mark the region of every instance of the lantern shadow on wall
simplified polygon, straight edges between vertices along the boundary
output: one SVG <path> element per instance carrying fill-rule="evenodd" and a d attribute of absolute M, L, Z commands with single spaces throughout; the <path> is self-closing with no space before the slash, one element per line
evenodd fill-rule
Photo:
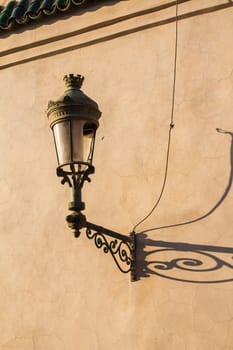
<path fill-rule="evenodd" d="M 231 137 L 230 158 L 230 172 L 228 182 L 224 191 L 217 203 L 208 211 L 204 214 L 198 217 L 188 221 L 179 223 L 150 228 L 142 232 L 137 234 L 137 260 L 135 264 L 136 268 L 135 275 L 136 280 L 155 275 L 169 279 L 178 281 L 196 283 L 214 283 L 233 282 L 233 276 L 232 272 L 233 268 L 233 247 L 227 247 L 215 246 L 178 242 L 172 242 L 153 240 L 148 238 L 146 234 L 148 232 L 155 231 L 189 225 L 207 218 L 214 213 L 223 202 L 229 193 L 231 189 L 233 181 L 233 133 L 219 128 L 215 128 L 218 133 L 227 135 Z"/>

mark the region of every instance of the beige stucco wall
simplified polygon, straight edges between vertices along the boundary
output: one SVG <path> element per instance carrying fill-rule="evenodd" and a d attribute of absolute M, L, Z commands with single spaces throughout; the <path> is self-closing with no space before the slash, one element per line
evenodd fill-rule
<path fill-rule="evenodd" d="M 83 14 L 76 23 L 73 17 L 68 18 L 65 31 L 64 20 L 0 39 L 2 51 L 48 37 L 52 40 L 45 45 L 25 49 L 0 57 L 1 78 L 0 83 L 0 185 L 0 350 L 104 350 L 108 349 L 137 350 L 233 350 L 233 321 L 232 282 L 225 282 L 232 278 L 232 207 L 233 200 L 231 171 L 232 161 L 231 147 L 233 128 L 233 51 L 232 46 L 233 10 L 228 1 L 190 1 L 179 5 L 179 14 L 188 14 L 178 22 L 178 48 L 174 122 L 175 126 L 172 130 L 167 182 L 160 204 L 150 217 L 138 227 L 137 268 L 139 281 L 131 283 L 129 276 L 120 273 L 109 256 L 95 248 L 93 242 L 85 239 L 85 231 L 77 241 L 65 224 L 69 189 L 61 185 L 55 174 L 56 164 L 52 135 L 45 114 L 48 100 L 57 98 L 64 91 L 63 74 L 80 73 L 86 77 L 83 90 L 97 101 L 103 114 L 98 132 L 94 160 L 96 171 L 91 184 L 86 184 L 84 190 L 87 220 L 124 234 L 129 234 L 135 224 L 149 212 L 158 198 L 163 184 L 171 111 L 174 62 L 175 22 L 152 25 L 175 16 L 175 7 L 139 16 L 60 41 L 52 38 L 56 35 L 97 23 L 162 4 L 166 1 L 134 1 L 117 3 Z M 210 269 L 218 264 L 220 268 L 204 272 L 183 271 L 179 269 L 147 271 L 148 276 L 139 278 L 143 267 L 151 261 L 171 261 L 178 258 L 201 259 L 204 264 L 193 269 Z M 209 246 L 197 249 L 215 257 L 175 249 L 156 253 L 156 241 L 171 242 Z M 40 55 L 64 48 L 68 49 L 65 53 L 53 54 L 46 58 L 36 59 Z M 104 37 L 95 44 L 69 49 L 69 47 Z M 111 40 L 111 34 L 125 32 Z M 150 23 L 152 28 L 136 29 Z M 221 128 L 229 133 L 218 132 L 215 128 Z M 230 5 L 224 9 L 216 7 L 224 4 Z M 19 64 L 22 59 L 28 59 L 27 63 Z M 210 8 L 215 6 L 215 10 L 205 13 Z M 194 221 L 189 224 L 173 225 Z M 154 274 L 163 274 L 166 278 Z"/>

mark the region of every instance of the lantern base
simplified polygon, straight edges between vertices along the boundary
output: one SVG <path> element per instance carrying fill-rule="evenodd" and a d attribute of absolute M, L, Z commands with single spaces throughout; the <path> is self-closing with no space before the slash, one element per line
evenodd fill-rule
<path fill-rule="evenodd" d="M 95 169 L 93 165 L 89 163 L 85 162 L 81 162 L 77 161 L 78 162 L 73 162 L 65 164 L 59 165 L 56 171 L 58 177 L 62 177 L 61 183 L 63 184 L 68 183 L 69 187 L 78 188 L 82 188 L 85 181 L 90 182 L 92 180 L 88 177 L 95 172 Z"/>

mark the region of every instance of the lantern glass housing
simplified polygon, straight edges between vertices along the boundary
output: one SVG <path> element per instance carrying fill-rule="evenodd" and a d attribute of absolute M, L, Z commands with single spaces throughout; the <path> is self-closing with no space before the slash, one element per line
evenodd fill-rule
<path fill-rule="evenodd" d="M 49 101 L 47 113 L 53 133 L 58 164 L 58 169 L 62 169 L 62 171 L 69 175 L 83 173 L 87 170 L 94 169 L 92 165 L 96 131 L 99 125 L 98 119 L 100 118 L 101 113 L 96 102 L 82 92 L 80 88 L 81 88 L 84 78 L 83 76 L 71 74 L 64 77 L 67 89 L 63 95 L 56 101 Z"/>
<path fill-rule="evenodd" d="M 85 168 L 85 163 L 92 164 L 93 155 L 95 139 L 96 129 L 95 125 L 87 124 L 84 120 L 72 119 L 70 120 L 66 120 L 58 123 L 53 126 L 53 132 L 58 164 L 58 166 L 65 166 L 72 164 L 79 164 L 81 168 Z"/>

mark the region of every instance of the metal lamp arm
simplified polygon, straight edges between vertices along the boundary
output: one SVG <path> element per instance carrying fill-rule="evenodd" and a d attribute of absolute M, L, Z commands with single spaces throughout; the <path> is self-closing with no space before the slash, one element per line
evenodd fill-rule
<path fill-rule="evenodd" d="M 88 230 L 89 229 L 93 230 L 97 232 L 101 232 L 103 234 L 117 239 L 123 241 L 121 242 L 132 244 L 132 240 L 131 236 L 121 235 L 123 234 L 118 233 L 103 227 L 92 223 L 87 221 L 85 226 Z"/>
<path fill-rule="evenodd" d="M 94 240 L 96 247 L 103 250 L 105 254 L 110 253 L 114 261 L 121 272 L 126 273 L 131 272 L 131 281 L 135 281 L 136 277 L 135 275 L 136 243 L 136 236 L 133 231 L 129 236 L 123 235 L 92 223 L 86 222 L 85 229 L 86 227 L 86 235 L 88 239 Z"/>

